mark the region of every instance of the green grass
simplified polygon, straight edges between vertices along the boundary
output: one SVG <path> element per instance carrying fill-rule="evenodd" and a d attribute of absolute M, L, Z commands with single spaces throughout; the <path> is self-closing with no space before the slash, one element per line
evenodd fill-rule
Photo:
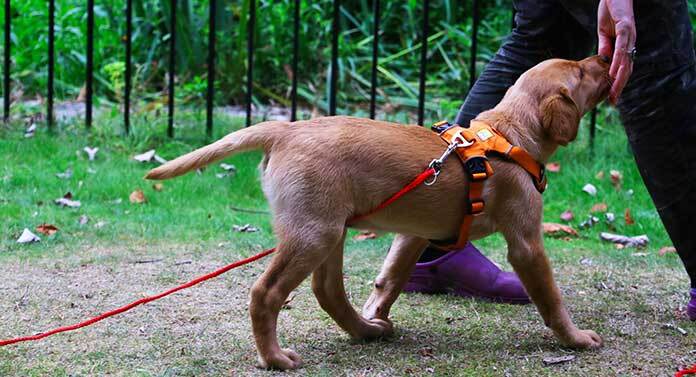
<path fill-rule="evenodd" d="M 155 147 L 158 154 L 170 159 L 204 143 L 204 130 L 183 127 L 174 140 L 159 137 L 141 138 L 137 135 L 127 138 L 96 130 L 90 134 L 70 128 L 56 135 L 41 130 L 33 139 L 24 139 L 21 133 L 14 130 L 6 131 L 0 146 L 0 153 L 6 161 L 1 172 L 3 181 L 1 218 L 8 220 L 2 230 L 3 248 L 16 249 L 11 239 L 25 227 L 32 229 L 41 223 L 55 224 L 61 230 L 53 237 L 49 237 L 42 245 L 80 242 L 87 240 L 121 242 L 137 240 L 164 239 L 178 242 L 194 238 L 204 240 L 219 239 L 228 240 L 239 236 L 231 231 L 231 225 L 249 222 L 262 226 L 264 234 L 270 234 L 267 216 L 236 213 L 229 206 L 264 210 L 266 206 L 259 185 L 255 167 L 260 159 L 260 153 L 251 153 L 234 157 L 228 161 L 240 167 L 236 175 L 222 179 L 215 176 L 224 171 L 215 164 L 200 174 L 191 174 L 180 180 L 163 183 L 164 188 L 160 193 L 153 189 L 151 182 L 142 179 L 145 173 L 156 165 L 152 163 L 140 163 L 132 159 L 134 155 Z M 53 204 L 53 200 L 67 193 L 72 192 L 74 198 L 81 201 L 82 206 L 76 209 L 62 208 Z M 147 199 L 146 203 L 137 205 L 129 202 L 129 194 L 137 189 L 143 189 Z M 101 147 L 95 162 L 90 162 L 81 149 L 88 145 Z M 218 135 L 239 125 L 239 121 L 223 119 L 218 123 Z M 58 179 L 55 174 L 72 168 L 74 175 L 69 179 Z M 111 129 L 109 123 L 119 121 L 107 117 L 96 125 L 102 129 Z M 155 134 L 164 135 L 162 127 L 146 127 Z M 84 214 L 91 220 L 82 227 L 77 221 Z M 141 127 L 148 119 L 142 119 L 133 126 Z M 95 228 L 95 224 L 101 221 L 106 223 L 102 228 Z M 197 122 L 195 116 L 181 122 Z"/>
<path fill-rule="evenodd" d="M 0 193 L 0 215 L 5 221 L 0 234 L 2 247 L 8 251 L 26 250 L 27 246 L 18 246 L 13 242 L 24 227 L 32 229 L 43 223 L 53 224 L 61 229 L 56 235 L 29 249 L 43 249 L 55 244 L 98 241 L 118 242 L 161 239 L 177 242 L 189 240 L 234 240 L 241 236 L 231 231 L 231 225 L 250 223 L 260 226 L 263 230 L 258 236 L 251 236 L 255 241 L 270 240 L 269 216 L 233 211 L 230 206 L 266 211 L 267 207 L 260 188 L 256 167 L 262 155 L 257 152 L 235 156 L 226 161 L 239 167 L 235 176 L 221 179 L 215 176 L 223 170 L 216 164 L 199 174 L 190 174 L 175 180 L 165 181 L 163 191 L 158 192 L 142 176 L 156 164 L 138 162 L 132 159 L 134 155 L 155 147 L 160 156 L 170 159 L 206 143 L 199 113 L 184 113 L 177 121 L 176 138 L 170 139 L 165 136 L 163 120 L 149 116 L 135 118 L 133 135 L 125 138 L 117 133 L 120 121 L 116 113 L 105 113 L 98 121 L 93 131 L 85 132 L 79 123 L 68 125 L 54 134 L 41 128 L 33 138 L 25 139 L 18 126 L 4 128 L 0 142 L 0 156 L 5 162 L 0 173 L 3 184 Z M 548 240 L 553 247 L 569 248 L 580 246 L 591 248 L 599 244 L 598 235 L 601 230 L 633 235 L 646 234 L 651 238 L 651 251 L 669 245 L 669 241 L 636 169 L 622 130 L 616 124 L 613 111 L 604 110 L 600 118 L 600 126 L 593 150 L 589 145 L 587 125 L 582 125 L 579 140 L 560 150 L 552 159 L 561 163 L 560 173 L 549 173 L 549 188 L 545 194 L 545 221 L 560 222 L 559 214 L 570 208 L 577 218 L 570 224 L 576 226 L 590 214 L 591 207 L 597 203 L 606 203 L 609 211 L 615 213 L 617 218 L 614 224 L 607 224 L 599 212 L 600 223 L 591 229 L 581 231 L 581 238 L 572 241 Z M 217 117 L 215 138 L 240 127 L 242 120 L 225 117 Z M 52 201 L 68 192 L 82 202 L 82 207 L 75 209 L 57 207 Z M 137 189 L 143 189 L 147 199 L 145 204 L 129 203 L 129 194 Z M 81 149 L 88 145 L 101 147 L 96 160 L 91 163 Z M 611 169 L 621 171 L 623 178 L 620 190 L 616 190 L 609 179 Z M 580 190 L 587 183 L 593 183 L 598 189 L 598 197 L 592 197 Z M 630 209 L 636 224 L 625 225 L 623 214 L 626 208 Z M 72 168 L 73 176 L 69 179 L 59 179 L 55 174 Z M 81 215 L 89 216 L 90 222 L 82 227 L 78 222 Z M 595 175 L 602 170 L 606 176 L 600 180 Z M 102 228 L 94 228 L 99 221 L 106 222 Z M 500 237 L 493 244 L 500 248 Z"/>
<path fill-rule="evenodd" d="M 80 123 L 64 125 L 52 134 L 41 128 L 33 138 L 25 139 L 19 125 L 5 126 L 0 133 L 0 157 L 2 161 L 0 195 L 0 268 L 5 276 L 0 285 L 0 338 L 22 335 L 73 322 L 173 286 L 275 244 L 268 215 L 232 211 L 231 206 L 259 210 L 268 209 L 259 186 L 256 166 L 262 156 L 258 153 L 241 154 L 227 160 L 239 169 L 234 177 L 217 179 L 217 164 L 199 173 L 164 182 L 164 191 L 158 192 L 142 176 L 154 165 L 135 162 L 131 157 L 152 147 L 168 159 L 206 143 L 201 115 L 184 111 L 178 114 L 176 139 L 166 138 L 164 120 L 150 115 L 135 118 L 133 136 L 121 137 L 119 113 L 102 112 L 91 132 L 82 131 Z M 581 130 L 579 139 L 552 158 L 562 164 L 560 173 L 550 173 L 548 192 L 544 193 L 546 221 L 560 222 L 558 215 L 569 207 L 576 213 L 575 228 L 595 203 L 604 202 L 618 217 L 613 227 L 602 222 L 573 240 L 546 238 L 547 251 L 573 317 L 582 327 L 597 329 L 608 345 L 600 352 L 575 352 L 559 348 L 532 306 L 505 306 L 445 296 L 406 295 L 397 302 L 392 315 L 398 331 L 393 339 L 367 344 L 350 342 L 318 306 L 307 283 L 300 286 L 290 308 L 281 312 L 280 342 L 299 351 L 307 364 L 297 375 L 391 375 L 414 374 L 457 375 L 653 375 L 667 374 L 690 362 L 695 328 L 683 318 L 687 278 L 676 255 L 657 256 L 657 248 L 670 244 L 635 167 L 624 136 L 611 110 L 603 109 L 593 152 L 587 138 L 587 124 Z M 246 308 L 248 289 L 268 260 L 232 272 L 203 285 L 83 331 L 53 338 L 42 343 L 0 349 L 0 375 L 177 375 L 266 374 L 253 368 L 255 356 Z M 348 239 L 344 275 L 349 297 L 356 306 L 365 301 L 391 239 L 387 236 L 363 242 Z M 634 256 L 635 249 L 619 250 L 598 240 L 599 231 L 650 235 L 651 241 L 645 256 Z M 42 223 L 54 223 L 61 231 L 37 244 L 19 245 L 14 242 L 23 228 L 33 229 Z M 487 255 L 508 270 L 503 239 L 496 235 L 477 242 Z M 59 208 L 51 202 L 69 190 L 83 205 L 78 209 Z M 242 120 L 217 117 L 215 138 L 241 126 Z M 578 358 L 567 365 L 544 367 L 540 358 L 571 353 Z M 621 190 L 616 192 L 608 178 L 610 169 L 620 170 L 624 177 Z M 235 233 L 231 225 L 248 223 L 262 228 L 260 233 Z M 131 204 L 127 196 L 140 187 L 148 199 L 146 204 Z M 87 145 L 100 147 L 96 162 L 89 162 L 81 149 Z M 685 337 L 660 327 L 670 321 L 690 331 Z M 588 182 L 596 185 L 600 194 L 594 199 L 580 190 Z M 623 224 L 623 209 L 631 208 L 636 225 Z M 70 167 L 74 177 L 63 181 L 54 175 Z M 87 215 L 91 221 L 82 227 L 78 222 L 80 215 Z M 101 229 L 94 226 L 100 220 L 106 223 Z M 602 169 L 605 179 L 594 177 Z M 590 266 L 579 262 L 590 258 Z"/>

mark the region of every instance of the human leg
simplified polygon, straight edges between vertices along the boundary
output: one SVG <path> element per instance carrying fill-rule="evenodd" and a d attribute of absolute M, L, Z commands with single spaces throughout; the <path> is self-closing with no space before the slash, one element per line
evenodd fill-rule
<path fill-rule="evenodd" d="M 491 62 L 486 67 L 468 94 L 454 122 L 465 126 L 481 112 L 493 108 L 503 97 L 507 90 L 523 72 L 542 61 L 553 57 L 575 59 L 585 58 L 591 51 L 595 38 L 556 0 L 536 1 L 521 0 L 515 1 L 516 17 L 516 26 Z M 470 296 L 510 303 L 529 303 L 529 299 L 516 274 L 502 271 L 484 256 L 473 245 L 468 244 L 465 248 L 448 253 L 434 247 L 427 248 L 416 266 L 406 287 L 408 292 L 435 293 L 445 291 L 462 296 Z M 463 272 L 452 274 L 453 270 Z"/>

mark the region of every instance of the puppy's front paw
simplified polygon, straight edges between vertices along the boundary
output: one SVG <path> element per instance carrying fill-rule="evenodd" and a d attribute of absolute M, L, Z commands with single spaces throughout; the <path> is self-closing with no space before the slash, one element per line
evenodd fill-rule
<path fill-rule="evenodd" d="M 258 367 L 264 369 L 290 370 L 299 368 L 302 364 L 301 357 L 297 353 L 290 349 L 285 348 L 280 350 L 278 353 L 264 356 L 259 355 L 258 360 Z"/>
<path fill-rule="evenodd" d="M 365 319 L 362 324 L 358 333 L 356 334 L 352 334 L 352 336 L 355 340 L 368 341 L 388 337 L 393 334 L 393 325 L 391 321 L 379 319 Z"/>
<path fill-rule="evenodd" d="M 595 332 L 591 330 L 577 330 L 572 336 L 569 340 L 563 342 L 566 346 L 579 349 L 596 349 L 602 347 L 603 343 L 602 338 Z"/>
<path fill-rule="evenodd" d="M 371 326 L 375 331 L 375 338 L 388 337 L 392 335 L 394 331 L 392 322 L 388 320 L 384 320 L 375 318 L 367 321 L 371 324 Z"/>

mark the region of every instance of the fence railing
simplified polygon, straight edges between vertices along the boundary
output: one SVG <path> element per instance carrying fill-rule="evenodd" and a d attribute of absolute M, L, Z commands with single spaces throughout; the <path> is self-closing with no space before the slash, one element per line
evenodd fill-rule
<path fill-rule="evenodd" d="M 87 18 L 85 80 L 85 126 L 91 129 L 93 118 L 94 44 L 94 0 L 87 0 Z M 217 1 L 209 0 L 209 25 L 207 65 L 206 132 L 208 136 L 212 135 L 213 127 L 213 106 L 215 81 L 216 29 L 215 18 Z M 167 133 L 169 137 L 174 137 L 174 129 L 176 57 L 176 11 L 178 0 L 170 0 L 170 20 L 168 82 L 167 86 L 168 98 L 168 122 Z M 125 44 L 125 72 L 123 121 L 125 134 L 130 133 L 130 106 L 132 87 L 132 33 L 133 13 L 132 0 L 126 0 L 126 33 L 123 37 Z M 333 0 L 333 9 L 330 68 L 328 81 L 329 85 L 328 115 L 336 115 L 336 103 L 339 49 L 338 43 L 341 0 Z M 55 0 L 48 0 L 48 65 L 46 121 L 49 128 L 53 127 L 55 56 Z M 418 124 L 423 125 L 426 93 L 426 71 L 428 47 L 430 0 L 422 0 L 423 20 L 420 39 L 420 53 L 418 108 Z M 254 35 L 256 15 L 256 0 L 250 0 L 247 28 L 246 117 L 246 126 L 251 126 L 252 108 L 254 53 Z M 290 120 L 295 121 L 297 116 L 298 55 L 300 40 L 301 0 L 294 0 L 292 56 L 291 105 Z M 11 0 L 5 0 L 5 5 L 3 102 L 5 122 L 9 120 L 10 112 Z M 377 69 L 379 60 L 380 0 L 373 0 L 373 10 L 374 22 L 371 69 L 371 83 L 369 113 L 374 120 L 376 114 L 376 96 L 378 84 Z M 471 51 L 469 65 L 469 89 L 473 86 L 476 79 L 477 43 L 480 20 L 479 0 L 473 0 L 472 7 Z M 592 144 L 595 134 L 597 109 L 592 112 L 590 123 L 590 139 Z M 511 28 L 515 26 L 515 10 L 511 9 Z"/>

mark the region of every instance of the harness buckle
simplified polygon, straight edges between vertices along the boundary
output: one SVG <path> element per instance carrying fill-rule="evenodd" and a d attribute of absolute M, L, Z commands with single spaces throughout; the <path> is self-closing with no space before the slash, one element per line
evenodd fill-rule
<path fill-rule="evenodd" d="M 433 124 L 431 127 L 431 130 L 439 134 L 441 134 L 453 126 L 449 122 L 445 120 L 444 120 Z"/>
<path fill-rule="evenodd" d="M 488 177 L 488 172 L 486 164 L 486 159 L 483 157 L 472 157 L 465 162 L 465 168 L 469 174 L 469 178 L 474 182 L 485 181 Z"/>

